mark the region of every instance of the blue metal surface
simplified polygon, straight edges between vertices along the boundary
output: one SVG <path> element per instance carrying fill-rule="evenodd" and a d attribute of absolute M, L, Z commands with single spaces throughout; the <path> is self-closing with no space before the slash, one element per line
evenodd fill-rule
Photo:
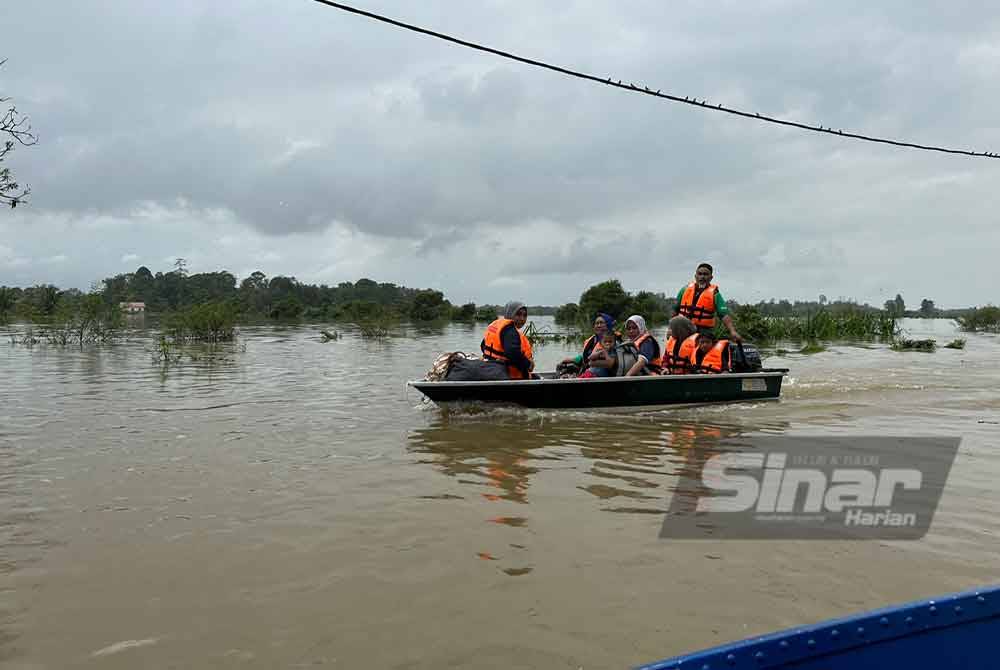
<path fill-rule="evenodd" d="M 639 670 L 734 670 L 778 668 L 801 670 L 839 670 L 936 669 L 979 670 L 1000 668 L 1000 585 L 864 613 L 819 624 L 792 629 L 642 666 Z"/>

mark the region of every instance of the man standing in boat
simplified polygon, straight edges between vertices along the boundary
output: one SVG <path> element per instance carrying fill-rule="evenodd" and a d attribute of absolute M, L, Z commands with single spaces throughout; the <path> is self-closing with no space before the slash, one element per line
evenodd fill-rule
<path fill-rule="evenodd" d="M 491 323 L 485 332 L 481 345 L 484 358 L 504 364 L 510 379 L 530 379 L 534 366 L 532 346 L 520 330 L 525 325 L 527 318 L 527 308 L 522 302 L 512 301 L 505 306 L 504 315 Z"/>
<path fill-rule="evenodd" d="M 730 340 L 738 343 L 742 342 L 742 338 L 735 329 L 725 301 L 719 290 L 717 285 L 711 283 L 713 276 L 713 267 L 707 263 L 702 263 L 697 266 L 694 280 L 678 292 L 674 310 L 674 316 L 679 314 L 688 318 L 700 332 L 714 332 L 718 316 L 729 332 Z"/>

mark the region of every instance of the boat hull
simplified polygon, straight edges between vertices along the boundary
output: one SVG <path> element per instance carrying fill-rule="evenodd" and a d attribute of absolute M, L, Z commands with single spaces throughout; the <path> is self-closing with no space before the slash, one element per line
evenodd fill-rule
<path fill-rule="evenodd" d="M 661 406 L 775 399 L 779 397 L 783 377 L 788 370 L 777 369 L 748 373 L 727 373 L 723 374 L 597 378 L 593 379 L 557 379 L 550 372 L 541 379 L 470 382 L 438 382 L 413 381 L 408 384 L 419 390 L 436 403 L 474 402 L 511 404 L 534 408 L 577 408 Z"/>
<path fill-rule="evenodd" d="M 884 609 L 724 645 L 716 648 L 643 666 L 638 670 L 675 670 L 709 668 L 745 669 L 848 670 L 886 670 L 891 668 L 968 670 L 998 667 L 996 640 L 1000 634 L 1000 587 L 992 587 Z"/>

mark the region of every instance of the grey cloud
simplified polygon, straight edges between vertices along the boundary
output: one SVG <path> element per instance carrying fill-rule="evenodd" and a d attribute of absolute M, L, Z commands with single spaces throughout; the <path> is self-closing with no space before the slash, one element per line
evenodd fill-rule
<path fill-rule="evenodd" d="M 259 0 L 237 3 L 125 3 L 103 0 L 82 4 L 43 0 L 23 7 L 24 29 L 8 34 L 3 86 L 32 117 L 43 142 L 8 159 L 21 180 L 34 187 L 32 212 L 129 216 L 139 202 L 186 203 L 191 212 L 223 210 L 274 241 L 300 235 L 318 242 L 337 221 L 377 240 L 389 252 L 455 260 L 486 230 L 508 230 L 538 220 L 559 221 L 559 236 L 502 263 L 505 273 L 527 277 L 550 293 L 576 295 L 586 267 L 643 277 L 689 275 L 689 264 L 709 255 L 746 284 L 782 286 L 762 260 L 779 241 L 785 243 L 785 266 L 813 283 L 836 282 L 870 290 L 862 273 L 838 270 L 873 262 L 860 242 L 879 229 L 888 237 L 925 236 L 953 220 L 985 237 L 997 200 L 989 165 L 811 136 L 616 91 L 479 54 L 306 3 Z M 1000 54 L 978 46 L 998 43 L 1000 20 L 988 5 L 969 1 L 934 7 L 896 1 L 880 4 L 724 3 L 708 13 L 701 3 L 633 3 L 624 8 L 593 0 L 555 6 L 468 5 L 439 0 L 406 7 L 379 0 L 371 8 L 528 55 L 678 93 L 860 131 L 1000 150 L 994 115 Z M 457 264 L 441 280 L 459 287 L 480 269 Z M 161 253 L 132 238 L 118 253 L 160 258 Z M 982 244 L 957 240 L 955 263 L 976 256 Z M 934 283 L 899 262 L 900 281 Z M 641 235 L 636 243 L 618 245 L 625 223 Z M 697 212 L 705 226 L 691 233 L 685 211 Z M 36 248 L 32 258 L 56 257 L 66 250 Z M 928 249 L 906 243 L 911 255 Z M 207 240 L 215 223 L 203 222 Z"/>

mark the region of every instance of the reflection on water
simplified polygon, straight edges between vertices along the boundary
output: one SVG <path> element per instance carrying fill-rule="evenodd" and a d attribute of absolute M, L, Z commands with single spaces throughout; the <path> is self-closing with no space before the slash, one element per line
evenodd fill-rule
<path fill-rule="evenodd" d="M 575 487 L 602 502 L 599 511 L 638 514 L 664 514 L 680 476 L 697 477 L 704 461 L 719 452 L 719 442 L 751 433 L 745 425 L 714 422 L 676 421 L 666 411 L 647 415 L 580 414 L 570 413 L 539 416 L 529 411 L 457 416 L 444 413 L 423 427 L 411 430 L 407 446 L 422 457 L 418 462 L 428 464 L 461 484 L 469 493 L 490 500 L 529 504 L 532 478 L 545 470 L 577 472 Z M 489 521 L 519 527 L 528 523 L 525 516 L 511 517 L 499 516 Z M 768 434 L 780 434 L 788 422 L 772 421 L 766 424 Z M 461 499 L 465 495 L 439 494 Z"/>
<path fill-rule="evenodd" d="M 452 324 L 406 331 L 383 342 L 364 340 L 350 327 L 336 325 L 343 337 L 324 344 L 315 325 L 244 328 L 241 343 L 220 359 L 197 355 L 165 370 L 150 363 L 151 333 L 138 332 L 123 345 L 107 349 L 12 346 L 0 328 L 0 663 L 19 662 L 24 667 L 299 667 L 334 663 L 380 667 L 522 667 L 622 667 L 721 640 L 994 580 L 1000 522 L 993 513 L 999 465 L 1000 375 L 998 337 L 970 336 L 966 350 L 907 355 L 881 348 L 834 346 L 820 355 L 772 357 L 767 364 L 792 368 L 780 402 L 629 413 L 487 409 L 442 412 L 405 387 L 405 380 L 421 377 L 441 352 L 477 349 L 480 326 Z M 932 530 L 922 542 L 894 543 L 668 542 L 657 537 L 679 477 L 692 474 L 725 444 L 764 434 L 865 434 L 956 434 L 964 439 Z M 538 348 L 539 369 L 552 369 L 572 348 L 550 344 Z"/>

